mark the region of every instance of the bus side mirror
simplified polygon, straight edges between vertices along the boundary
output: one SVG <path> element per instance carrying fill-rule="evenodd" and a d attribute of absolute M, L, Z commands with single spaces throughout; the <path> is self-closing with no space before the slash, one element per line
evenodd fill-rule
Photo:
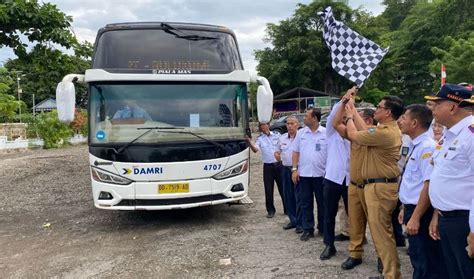
<path fill-rule="evenodd" d="M 262 77 L 258 77 L 258 81 L 261 85 L 258 86 L 257 91 L 257 106 L 258 122 L 270 122 L 272 117 L 273 105 L 273 94 L 269 84 L 266 78 Z"/>
<path fill-rule="evenodd" d="M 63 81 L 58 84 L 56 91 L 56 101 L 59 121 L 63 122 L 68 123 L 74 120 L 75 104 L 75 88 L 73 82 L 69 81 Z"/>

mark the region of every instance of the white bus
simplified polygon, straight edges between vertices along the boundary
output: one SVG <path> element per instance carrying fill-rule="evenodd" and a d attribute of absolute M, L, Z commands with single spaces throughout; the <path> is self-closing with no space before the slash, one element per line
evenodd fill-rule
<path fill-rule="evenodd" d="M 60 121 L 73 121 L 75 98 L 74 82 L 86 83 L 88 90 L 89 157 L 94 204 L 97 208 L 115 210 L 155 210 L 197 207 L 239 201 L 247 196 L 249 184 L 249 151 L 244 136 L 250 135 L 249 122 L 249 103 L 248 84 L 252 78 L 243 67 L 235 35 L 230 29 L 219 26 L 183 23 L 153 23 L 110 24 L 99 30 L 96 38 L 91 70 L 87 70 L 84 75 L 74 74 L 67 75 L 58 85 L 56 94 Z M 267 80 L 257 76 L 253 79 L 259 82 L 257 97 L 258 116 L 261 121 L 269 121 L 271 117 L 273 95 Z"/>

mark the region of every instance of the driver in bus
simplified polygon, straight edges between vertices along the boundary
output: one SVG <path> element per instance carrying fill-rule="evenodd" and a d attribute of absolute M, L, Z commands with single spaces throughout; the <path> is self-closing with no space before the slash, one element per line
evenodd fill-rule
<path fill-rule="evenodd" d="M 131 100 L 127 100 L 126 102 L 125 100 L 125 105 L 121 108 L 114 114 L 113 119 L 119 119 L 138 118 L 144 119 L 147 121 L 152 121 L 151 117 L 147 112 L 132 101 Z"/>

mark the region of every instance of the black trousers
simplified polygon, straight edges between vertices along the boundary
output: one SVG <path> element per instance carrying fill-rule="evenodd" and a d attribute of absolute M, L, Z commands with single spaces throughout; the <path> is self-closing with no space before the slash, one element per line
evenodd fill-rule
<path fill-rule="evenodd" d="M 442 256 L 440 241 L 433 240 L 429 235 L 429 224 L 430 224 L 434 208 L 430 207 L 421 218 L 418 234 L 414 235 L 408 235 L 409 251 L 410 260 L 413 268 L 413 279 L 438 279 L 449 278 L 446 272 L 445 263 Z M 403 220 L 404 224 L 407 224 L 414 212 L 416 205 L 405 204 L 404 207 L 404 215 Z"/>
<path fill-rule="evenodd" d="M 342 196 L 346 212 L 347 214 L 348 187 L 344 185 L 346 181 L 343 181 L 343 185 L 338 184 L 325 178 L 323 182 L 324 186 L 323 190 L 324 202 L 324 234 L 324 244 L 330 246 L 334 246 L 335 228 L 335 219 L 338 211 L 339 201 Z"/>
<path fill-rule="evenodd" d="M 282 167 L 281 163 L 274 163 L 270 164 L 264 163 L 263 170 L 263 178 L 265 194 L 266 209 L 268 213 L 275 213 L 276 211 L 274 204 L 274 183 L 278 184 L 277 185 L 278 191 L 281 197 L 283 205 L 284 211 L 286 213 L 286 209 L 283 196 L 282 179 Z"/>
<path fill-rule="evenodd" d="M 469 211 L 465 209 L 464 213 L 461 212 L 457 215 L 451 215 L 445 214 L 439 217 L 439 230 L 443 255 L 445 261 L 448 274 L 450 279 L 470 279 L 474 278 L 474 259 L 469 258 L 465 249 L 467 245 L 467 237 L 470 231 L 469 222 Z"/>
<path fill-rule="evenodd" d="M 397 247 L 401 246 L 405 246 L 405 237 L 403 234 L 403 230 L 401 225 L 398 220 L 398 217 L 400 213 L 400 207 L 402 203 L 399 199 L 394 211 L 392 213 L 392 223 L 394 235 Z"/>

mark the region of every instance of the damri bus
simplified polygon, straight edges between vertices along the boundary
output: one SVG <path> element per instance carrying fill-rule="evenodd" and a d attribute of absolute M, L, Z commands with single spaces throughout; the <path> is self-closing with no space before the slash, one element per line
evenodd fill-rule
<path fill-rule="evenodd" d="M 88 139 L 90 168 L 94 203 L 97 208 L 116 210 L 155 210 L 185 208 L 235 202 L 247 197 L 249 184 L 249 150 L 245 141 L 246 135 L 250 135 L 249 122 L 249 103 L 248 84 L 252 78 L 248 71 L 244 71 L 235 34 L 225 27 L 200 24 L 154 22 L 110 24 L 99 30 L 96 38 L 91 69 L 86 70 L 84 75 L 74 74 L 66 75 L 58 85 L 56 93 L 59 119 L 64 122 L 72 121 L 74 116 L 75 98 L 74 82 L 85 83 L 88 88 Z M 261 121 L 268 121 L 271 117 L 273 95 L 267 80 L 256 75 L 254 79 L 258 82 L 257 104 L 258 116 Z"/>

